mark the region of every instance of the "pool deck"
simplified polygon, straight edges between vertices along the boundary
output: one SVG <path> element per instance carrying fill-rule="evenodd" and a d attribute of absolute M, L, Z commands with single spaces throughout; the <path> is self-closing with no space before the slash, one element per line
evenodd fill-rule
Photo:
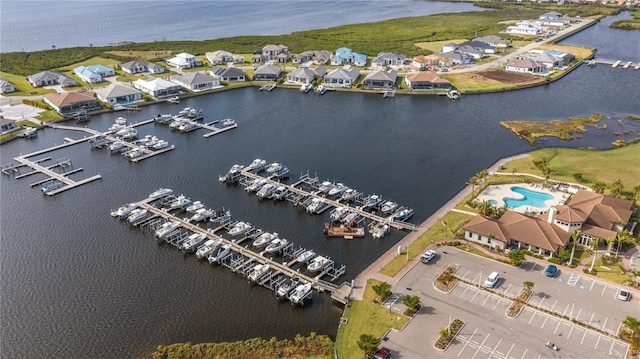
<path fill-rule="evenodd" d="M 523 199 L 523 195 L 512 191 L 511 188 L 515 186 L 551 195 L 553 198 L 549 200 L 545 201 L 545 207 L 533 207 L 534 210 L 540 213 L 546 213 L 551 206 L 560 205 L 564 204 L 569 197 L 569 194 L 561 191 L 544 188 L 539 184 L 533 183 L 519 183 L 515 184 L 491 185 L 485 188 L 477 197 L 477 201 L 496 201 L 499 208 L 506 204 L 505 203 L 502 198 Z M 531 206 L 527 204 L 511 209 L 520 213 L 524 213 L 530 210 Z"/>

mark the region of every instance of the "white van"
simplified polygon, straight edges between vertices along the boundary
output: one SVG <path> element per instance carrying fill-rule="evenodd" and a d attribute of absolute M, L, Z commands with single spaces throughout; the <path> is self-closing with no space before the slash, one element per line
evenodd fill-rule
<path fill-rule="evenodd" d="M 499 273 L 494 271 L 488 276 L 484 283 L 484 287 L 490 288 L 494 288 L 499 280 Z"/>

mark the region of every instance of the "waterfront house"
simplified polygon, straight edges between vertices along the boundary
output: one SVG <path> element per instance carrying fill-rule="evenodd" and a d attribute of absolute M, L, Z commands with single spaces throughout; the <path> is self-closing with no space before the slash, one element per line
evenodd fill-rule
<path fill-rule="evenodd" d="M 252 57 L 254 63 L 259 63 L 273 61 L 279 63 L 283 63 L 288 62 L 291 56 L 288 46 L 282 45 L 270 44 L 265 46 L 261 49 L 255 51 Z"/>
<path fill-rule="evenodd" d="M 327 50 L 322 50 L 318 51 L 314 50 L 306 51 L 294 56 L 292 60 L 293 63 L 302 64 L 309 62 L 312 62 L 317 65 L 322 65 L 327 63 L 331 59 L 332 53 Z"/>
<path fill-rule="evenodd" d="M 423 71 L 423 72 L 408 74 L 405 77 L 405 81 L 406 85 L 414 91 L 427 90 L 449 90 L 451 86 L 450 82 L 446 80 L 439 77 L 435 72 L 431 71 Z"/>
<path fill-rule="evenodd" d="M 222 81 L 227 82 L 242 82 L 247 81 L 246 75 L 241 69 L 233 67 L 227 68 L 214 68 L 209 71 L 210 75 Z"/>
<path fill-rule="evenodd" d="M 13 84 L 7 81 L 4 77 L 0 77 L 0 93 L 10 93 L 15 91 L 15 88 Z"/>
<path fill-rule="evenodd" d="M 507 249 L 511 248 L 526 249 L 542 255 L 553 256 L 559 248 L 564 247 L 570 242 L 572 233 L 577 230 L 582 231 L 577 244 L 587 246 L 592 244 L 592 240 L 596 238 L 602 239 L 615 238 L 618 232 L 630 228 L 629 221 L 633 213 L 633 201 L 627 200 L 583 190 L 578 190 L 567 205 L 552 206 L 548 213 L 537 216 L 528 216 L 509 210 L 498 220 L 485 218 L 478 215 L 463 226 L 467 240 L 482 244 L 494 248 Z"/>
<path fill-rule="evenodd" d="M 104 77 L 115 76 L 115 72 L 112 68 L 102 65 L 91 65 L 89 66 L 81 66 L 74 68 L 74 73 L 81 78 L 84 82 L 92 84 L 102 82 Z"/>
<path fill-rule="evenodd" d="M 458 45 L 454 44 L 448 44 L 442 47 L 442 54 L 457 53 L 471 57 L 473 59 L 478 60 L 483 58 L 485 54 L 492 54 L 496 53 L 496 48 L 486 43 L 477 41 L 472 41 L 470 42 L 466 42 Z"/>
<path fill-rule="evenodd" d="M 26 77 L 33 87 L 40 87 L 45 86 L 60 85 L 63 87 L 76 86 L 77 82 L 72 78 L 64 74 L 59 72 L 49 71 L 44 71 Z"/>
<path fill-rule="evenodd" d="M 231 53 L 227 51 L 221 50 L 217 50 L 217 51 L 205 53 L 205 56 L 209 62 L 213 65 L 219 65 L 223 64 L 232 63 L 234 62 L 234 55 Z"/>
<path fill-rule="evenodd" d="M 138 89 L 143 92 L 148 94 L 153 97 L 157 98 L 179 94 L 179 93 L 183 92 L 182 87 L 174 83 L 164 79 L 158 78 L 149 81 L 141 79 L 136 80 L 133 84 L 134 88 Z"/>
<path fill-rule="evenodd" d="M 490 45 L 497 48 L 506 48 L 511 46 L 511 44 L 506 40 L 498 36 L 492 35 L 488 35 L 486 36 L 473 38 L 472 41 L 475 42 L 482 42 Z"/>
<path fill-rule="evenodd" d="M 174 57 L 167 59 L 166 62 L 172 67 L 183 69 L 188 69 L 203 65 L 202 62 L 193 55 L 186 53 L 180 53 Z"/>
<path fill-rule="evenodd" d="M 280 75 L 282 71 L 280 67 L 278 66 L 267 64 L 263 64 L 257 68 L 254 72 L 253 81 L 276 81 Z"/>
<path fill-rule="evenodd" d="M 15 131 L 19 129 L 15 124 L 15 122 L 7 119 L 1 118 L 0 119 L 0 135 L 2 135 Z"/>
<path fill-rule="evenodd" d="M 312 69 L 311 68 L 301 67 L 291 72 L 286 75 L 286 82 L 290 84 L 309 85 L 318 78 L 322 78 L 326 74 L 326 70 L 324 68 L 320 67 Z"/>
<path fill-rule="evenodd" d="M 373 68 L 392 67 L 396 68 L 403 65 L 406 59 L 406 55 L 393 53 L 381 52 L 373 59 L 371 63 Z"/>
<path fill-rule="evenodd" d="M 546 73 L 546 66 L 539 62 L 533 60 L 527 59 L 517 59 L 509 61 L 506 65 L 505 71 L 532 74 L 540 75 Z"/>
<path fill-rule="evenodd" d="M 95 92 L 97 97 L 100 101 L 105 102 L 111 105 L 124 105 L 142 101 L 142 93 L 138 90 L 126 85 L 120 84 L 112 84 L 104 88 L 96 89 Z"/>
<path fill-rule="evenodd" d="M 542 27 L 528 21 L 519 22 L 512 26 L 508 26 L 505 32 L 510 34 L 521 35 L 531 35 L 536 36 L 540 35 L 544 33 L 546 29 Z"/>
<path fill-rule="evenodd" d="M 363 83 L 363 88 L 368 89 L 391 89 L 396 87 L 397 73 L 395 70 L 389 69 L 391 70 L 385 71 L 381 70 L 369 73 L 365 77 Z"/>
<path fill-rule="evenodd" d="M 336 54 L 331 60 L 331 65 L 337 66 L 344 65 L 353 65 L 362 67 L 366 66 L 367 60 L 367 55 L 353 52 L 350 48 L 343 47 L 336 50 Z"/>
<path fill-rule="evenodd" d="M 350 87 L 354 84 L 358 77 L 360 72 L 358 69 L 348 69 L 339 68 L 333 70 L 327 74 L 323 78 L 323 85 L 333 87 Z"/>
<path fill-rule="evenodd" d="M 84 111 L 90 111 L 100 109 L 101 107 L 97 99 L 90 95 L 84 93 L 74 92 L 67 92 L 65 93 L 49 93 L 44 96 L 43 100 L 57 112 L 63 115 L 69 115 Z"/>
<path fill-rule="evenodd" d="M 165 70 L 163 66 L 154 63 L 146 60 L 131 60 L 133 61 L 124 62 L 119 64 L 118 67 L 125 72 L 129 74 L 137 74 L 147 72 L 154 74 L 164 73 Z"/>
<path fill-rule="evenodd" d="M 563 17 L 561 13 L 555 11 L 551 11 L 540 16 L 535 22 L 537 24 L 541 26 L 545 26 L 562 27 L 568 25 L 571 21 L 571 19 Z"/>
<path fill-rule="evenodd" d="M 220 87 L 220 79 L 198 72 L 193 72 L 180 75 L 171 76 L 170 79 L 173 82 L 183 87 L 192 91 L 201 91 L 215 88 Z"/>
<path fill-rule="evenodd" d="M 526 59 L 538 62 L 543 64 L 548 69 L 552 68 L 556 68 L 561 69 L 564 67 L 563 59 L 561 57 L 557 56 L 552 53 L 548 51 L 542 51 L 538 50 L 536 51 L 532 51 L 528 53 L 519 55 L 519 59 Z"/>

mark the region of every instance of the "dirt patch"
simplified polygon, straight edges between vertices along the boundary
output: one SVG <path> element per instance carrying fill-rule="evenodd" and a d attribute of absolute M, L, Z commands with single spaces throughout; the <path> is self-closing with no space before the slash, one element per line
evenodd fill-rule
<path fill-rule="evenodd" d="M 511 84 L 529 82 L 539 79 L 539 77 L 534 76 L 525 74 L 513 73 L 504 71 L 494 70 L 492 71 L 480 72 L 475 75 L 480 76 L 484 78 L 497 81 L 504 83 Z"/>

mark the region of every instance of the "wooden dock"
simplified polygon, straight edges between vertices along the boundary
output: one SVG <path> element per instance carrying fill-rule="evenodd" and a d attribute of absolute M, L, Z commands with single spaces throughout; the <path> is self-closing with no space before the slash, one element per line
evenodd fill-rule
<path fill-rule="evenodd" d="M 61 174 L 54 171 L 50 168 L 42 166 L 38 163 L 33 161 L 29 161 L 25 156 L 20 156 L 13 159 L 22 165 L 32 168 L 36 173 L 38 172 L 47 176 L 49 180 L 53 180 L 60 183 L 61 186 L 43 193 L 51 196 L 101 178 L 101 175 L 96 175 L 79 181 L 75 181 L 68 178 L 66 174 Z"/>
<path fill-rule="evenodd" d="M 148 151 L 144 155 L 130 159 L 131 162 L 136 163 L 138 162 L 157 155 L 176 149 L 175 148 L 174 144 L 170 146 L 159 150 L 145 150 Z"/>
<path fill-rule="evenodd" d="M 200 124 L 199 123 L 200 127 L 207 129 L 211 131 L 203 135 L 203 137 L 207 138 L 218 134 L 238 127 L 237 123 L 234 123 L 233 125 L 221 128 Z"/>

